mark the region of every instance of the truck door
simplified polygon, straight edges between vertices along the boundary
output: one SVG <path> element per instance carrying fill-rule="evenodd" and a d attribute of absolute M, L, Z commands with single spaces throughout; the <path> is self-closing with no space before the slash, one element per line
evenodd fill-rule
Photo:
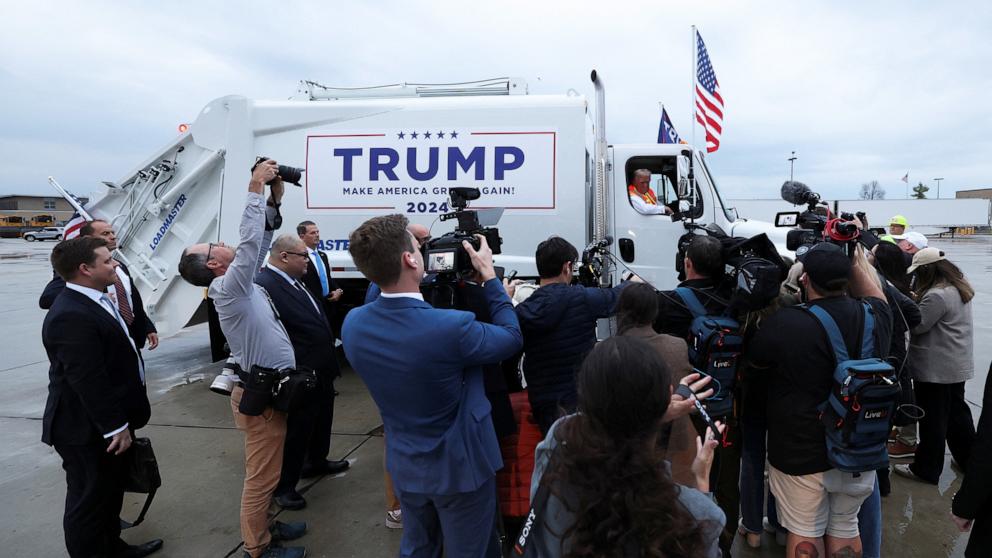
<path fill-rule="evenodd" d="M 705 200 L 697 189 L 692 206 L 686 214 L 680 214 L 678 194 L 680 186 L 684 195 L 690 188 L 686 175 L 689 167 L 684 157 L 680 166 L 679 156 L 668 146 L 618 146 L 611 148 L 611 220 L 614 239 L 613 251 L 619 261 L 616 272 L 622 275 L 625 265 L 658 289 L 673 288 L 677 283 L 676 261 L 679 238 L 687 232 L 682 220 L 692 217 L 698 221 L 705 213 Z M 647 191 L 643 191 L 643 177 L 648 178 Z"/>

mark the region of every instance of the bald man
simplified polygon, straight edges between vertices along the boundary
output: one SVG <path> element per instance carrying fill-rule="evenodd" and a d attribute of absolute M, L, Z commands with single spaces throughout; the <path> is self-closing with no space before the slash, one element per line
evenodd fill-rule
<path fill-rule="evenodd" d="M 341 473 L 349 468 L 348 461 L 328 461 L 334 402 L 333 380 L 341 374 L 334 353 L 334 338 L 323 304 L 301 282 L 311 262 L 305 242 L 298 235 L 282 235 L 275 240 L 270 249 L 268 262 L 255 278 L 255 282 L 264 288 L 271 298 L 292 344 L 297 368 L 306 367 L 316 371 L 318 384 L 316 389 L 298 409 L 292 409 L 287 418 L 287 429 L 280 480 L 273 495 L 276 503 L 286 509 L 302 509 L 307 503 L 295 489 L 300 478 Z"/>

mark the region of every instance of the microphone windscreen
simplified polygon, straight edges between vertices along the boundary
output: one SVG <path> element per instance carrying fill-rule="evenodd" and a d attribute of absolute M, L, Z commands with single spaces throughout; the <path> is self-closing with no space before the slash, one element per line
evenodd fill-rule
<path fill-rule="evenodd" d="M 807 203 L 807 198 L 810 191 L 809 187 L 800 182 L 794 181 L 785 181 L 781 188 L 781 198 L 786 201 L 794 205 L 802 205 Z"/>

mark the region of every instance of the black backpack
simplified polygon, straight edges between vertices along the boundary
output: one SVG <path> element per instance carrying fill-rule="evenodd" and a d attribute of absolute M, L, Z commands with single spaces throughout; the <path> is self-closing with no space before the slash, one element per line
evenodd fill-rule
<path fill-rule="evenodd" d="M 708 414 L 715 418 L 728 416 L 733 413 L 734 403 L 733 393 L 737 382 L 738 369 L 742 354 L 743 340 L 740 323 L 730 316 L 709 314 L 694 292 L 686 287 L 679 287 L 675 291 L 682 299 L 693 316 L 689 329 L 687 339 L 689 360 L 695 371 L 712 377 L 711 386 L 714 390 L 714 395 L 702 402 Z"/>

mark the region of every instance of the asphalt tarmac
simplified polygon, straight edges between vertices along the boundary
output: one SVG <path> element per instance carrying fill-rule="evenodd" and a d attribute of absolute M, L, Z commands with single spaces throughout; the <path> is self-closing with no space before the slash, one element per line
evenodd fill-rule
<path fill-rule="evenodd" d="M 123 533 L 131 544 L 161 537 L 166 543 L 159 557 L 224 557 L 241 555 L 238 512 L 243 474 L 243 437 L 235 430 L 228 400 L 206 389 L 220 365 L 210 363 L 206 326 L 199 324 L 163 340 L 159 349 L 144 352 L 152 411 L 151 423 L 138 434 L 152 438 L 164 481 L 144 524 Z M 28 243 L 19 239 L 0 239 L 0 376 L 5 386 L 0 392 L 0 530 L 0 556 L 65 556 L 61 524 L 66 481 L 56 452 L 40 442 L 42 417 L 47 393 L 48 362 L 39 336 L 45 312 L 37 307 L 37 297 L 52 274 L 47 258 L 54 243 Z M 281 520 L 307 520 L 310 532 L 300 541 L 314 557 L 380 557 L 397 555 L 401 531 L 386 529 L 382 480 L 383 441 L 378 429 L 382 422 L 361 380 L 348 368 L 338 382 L 331 458 L 353 460 L 352 469 L 340 476 L 306 480 L 299 489 L 309 503 L 303 511 L 278 513 Z M 924 485 L 893 476 L 891 495 L 883 500 L 883 556 L 918 557 L 962 556 L 968 536 L 959 534 L 948 518 L 951 497 L 960 485 L 960 473 L 949 465 L 949 455 L 939 487 Z M 974 301 L 976 378 L 967 383 L 967 394 L 977 422 L 985 379 L 992 354 L 992 237 L 930 240 L 961 266 L 979 293 Z M 746 549 L 738 537 L 734 556 L 782 556 L 785 551 L 766 535 L 759 550 Z M 123 517 L 133 519 L 140 509 L 143 496 L 127 494 Z"/>

